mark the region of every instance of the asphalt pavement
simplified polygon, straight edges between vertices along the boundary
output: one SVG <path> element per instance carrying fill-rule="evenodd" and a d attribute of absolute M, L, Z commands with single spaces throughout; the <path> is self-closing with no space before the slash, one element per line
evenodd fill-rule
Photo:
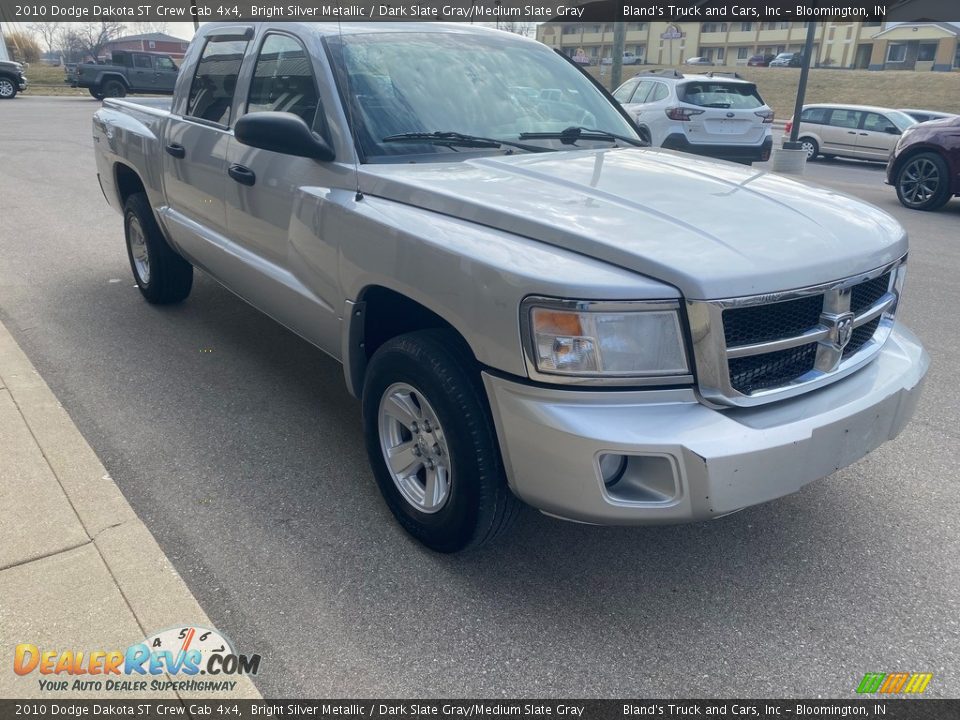
<path fill-rule="evenodd" d="M 871 201 L 897 217 L 913 236 L 902 320 L 921 336 L 934 360 L 917 416 L 902 436 L 857 464 L 790 497 L 711 522 L 674 527 L 601 528 L 565 523 L 527 510 L 516 533 L 481 551 L 453 557 L 434 555 L 406 537 L 379 497 L 364 454 L 358 403 L 346 393 L 339 365 L 199 273 L 188 302 L 168 309 L 146 305 L 135 290 L 124 249 L 121 218 L 106 206 L 96 181 L 89 116 L 100 105 L 91 99 L 22 97 L 0 107 L 0 318 L 33 362 L 211 619 L 240 649 L 263 656 L 257 684 L 264 696 L 850 697 L 865 672 L 933 672 L 927 696 L 960 696 L 960 505 L 958 500 L 960 368 L 960 199 L 933 215 L 901 209 L 879 166 L 838 160 L 810 164 L 806 178 Z M 790 228 L 770 227 L 771 244 Z"/>

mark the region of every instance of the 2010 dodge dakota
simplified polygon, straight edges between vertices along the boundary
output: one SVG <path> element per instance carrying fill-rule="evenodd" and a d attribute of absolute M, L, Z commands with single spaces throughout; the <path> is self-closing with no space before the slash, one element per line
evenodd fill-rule
<path fill-rule="evenodd" d="M 929 360 L 917 339 L 895 319 L 904 283 L 908 243 L 903 227 L 882 211 L 845 195 L 740 166 L 647 148 L 610 96 L 572 63 L 537 42 L 485 28 L 434 24 L 265 24 L 204 24 L 186 55 L 171 102 L 108 100 L 92 119 L 99 179 L 108 202 L 123 214 L 129 260 L 140 292 L 151 303 L 175 303 L 188 297 L 195 267 L 343 363 L 347 388 L 361 400 L 370 462 L 383 497 L 403 527 L 432 549 L 449 553 L 488 541 L 512 522 L 521 500 L 552 516 L 595 524 L 671 523 L 716 517 L 783 496 L 860 458 L 902 430 L 915 408 Z"/>

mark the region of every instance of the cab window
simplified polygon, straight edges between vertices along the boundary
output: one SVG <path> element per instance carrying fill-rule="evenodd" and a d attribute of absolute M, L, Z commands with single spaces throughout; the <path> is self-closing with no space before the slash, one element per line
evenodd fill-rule
<path fill-rule="evenodd" d="M 150 56 L 144 55 L 134 55 L 134 67 L 142 69 L 151 69 L 152 65 Z"/>
<path fill-rule="evenodd" d="M 155 59 L 155 68 L 159 71 L 176 71 L 177 68 L 173 61 L 168 57 L 160 57 Z"/>
<path fill-rule="evenodd" d="M 231 110 L 241 63 L 248 44 L 246 40 L 212 40 L 207 42 L 197 66 L 191 86 L 185 115 L 229 127 L 231 120 Z"/>
<path fill-rule="evenodd" d="M 288 112 L 298 115 L 313 129 L 317 130 L 320 103 L 310 59 L 301 43 L 291 36 L 279 34 L 268 34 L 263 43 L 257 60 L 248 98 L 247 112 L 272 111 Z"/>

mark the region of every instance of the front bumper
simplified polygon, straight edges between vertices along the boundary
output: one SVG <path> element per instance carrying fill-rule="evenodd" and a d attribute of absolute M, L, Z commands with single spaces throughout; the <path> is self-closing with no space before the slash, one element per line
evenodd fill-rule
<path fill-rule="evenodd" d="M 18 84 L 18 90 L 22 92 L 27 89 L 28 83 L 26 76 L 20 76 Z"/>
<path fill-rule="evenodd" d="M 720 159 L 738 162 L 761 162 L 769 160 L 772 150 L 772 138 L 769 134 L 764 138 L 763 142 L 757 145 L 746 145 L 691 143 L 684 133 L 672 133 L 663 140 L 662 148 Z"/>
<path fill-rule="evenodd" d="M 491 404 L 510 485 L 517 497 L 549 514 L 576 521 L 599 524 L 650 524 L 682 522 L 713 518 L 795 492 L 810 482 L 851 464 L 903 430 L 914 411 L 930 360 L 917 339 L 905 328 L 897 327 L 876 359 L 853 375 L 802 396 L 754 408 L 715 410 L 701 404 L 690 389 L 618 392 L 566 390 L 527 385 L 485 373 L 483 377 Z M 627 469 L 621 484 L 605 487 L 598 462 L 605 453 L 628 456 Z"/>

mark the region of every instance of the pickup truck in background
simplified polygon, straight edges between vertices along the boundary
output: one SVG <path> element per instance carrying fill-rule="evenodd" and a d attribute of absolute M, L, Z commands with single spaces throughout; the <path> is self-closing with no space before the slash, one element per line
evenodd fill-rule
<path fill-rule="evenodd" d="M 172 94 L 178 75 L 178 67 L 169 55 L 157 53 L 117 50 L 112 52 L 112 62 L 108 64 L 90 63 L 81 63 L 71 68 L 65 68 L 66 76 L 65 82 L 73 87 L 87 88 L 92 96 L 101 100 L 107 97 L 114 98 L 121 98 L 133 93 L 154 94 Z"/>
<path fill-rule="evenodd" d="M 604 90 L 567 58 L 530 39 L 477 26 L 404 23 L 284 24 L 204 24 L 188 50 L 171 100 L 107 100 L 92 120 L 99 180 L 107 201 L 123 215 L 128 259 L 144 299 L 157 304 L 181 302 L 190 294 L 195 267 L 341 362 L 347 387 L 361 401 L 369 461 L 386 503 L 402 526 L 430 548 L 448 553 L 484 543 L 508 527 L 523 501 L 555 517 L 593 524 L 671 523 L 714 518 L 788 494 L 855 461 L 901 431 L 913 413 L 929 362 L 921 344 L 896 318 L 905 280 L 908 243 L 904 229 L 889 215 L 855 198 L 740 166 L 642 146 L 636 127 Z"/>
<path fill-rule="evenodd" d="M 0 99 L 11 99 L 15 97 L 17 93 L 26 89 L 28 82 L 23 70 L 23 66 L 19 63 L 11 61 L 0 61 Z"/>

